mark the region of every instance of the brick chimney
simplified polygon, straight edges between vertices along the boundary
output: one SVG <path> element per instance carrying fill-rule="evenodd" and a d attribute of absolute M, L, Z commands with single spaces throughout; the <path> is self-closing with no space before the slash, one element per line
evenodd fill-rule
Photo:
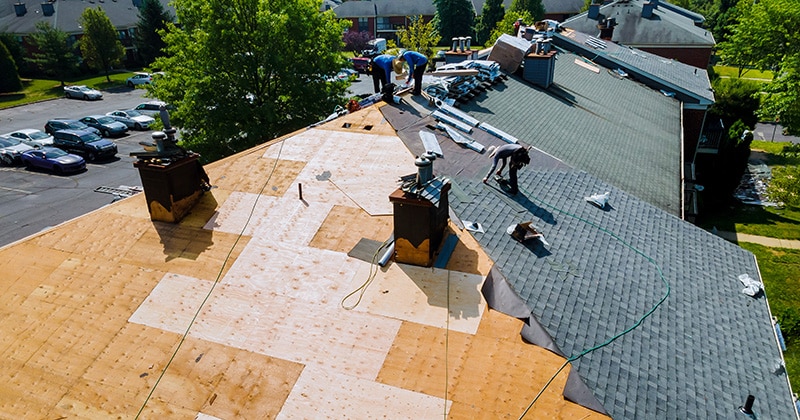
<path fill-rule="evenodd" d="M 614 18 L 602 19 L 597 26 L 600 32 L 598 38 L 605 40 L 611 41 L 613 36 L 614 28 L 616 25 L 616 19 Z"/>

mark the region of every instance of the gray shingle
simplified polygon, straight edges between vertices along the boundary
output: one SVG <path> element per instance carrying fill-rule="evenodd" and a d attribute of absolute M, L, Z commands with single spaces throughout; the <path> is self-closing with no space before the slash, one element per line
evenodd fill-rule
<path fill-rule="evenodd" d="M 738 274 L 759 275 L 753 254 L 677 218 L 629 192 L 592 173 L 576 170 L 545 153 L 533 152 L 531 164 L 520 171 L 520 195 L 509 199 L 480 181 L 490 164 L 487 157 L 440 139 L 445 158 L 434 161 L 434 174 L 450 177 L 471 199 L 450 201 L 460 219 L 481 222 L 486 232 L 474 234 L 478 241 L 564 354 L 574 354 L 603 342 L 632 325 L 667 293 L 655 264 L 661 269 L 672 291 L 664 303 L 629 334 L 573 362 L 574 369 L 613 418 L 728 418 L 750 393 L 756 396 L 756 409 L 761 418 L 793 418 L 795 414 L 786 376 L 771 375 L 771 367 L 781 354 L 772 328 L 765 296 L 754 299 L 742 294 Z M 477 119 L 504 112 L 502 105 L 538 103 L 542 108 L 560 106 L 542 111 L 552 118 L 560 118 L 565 132 L 580 131 L 585 111 L 578 113 L 548 99 L 546 94 L 513 79 L 471 106 Z M 432 119 L 387 105 L 382 111 L 412 152 L 421 153 L 417 131 Z M 531 219 L 551 245 L 517 243 L 505 231 L 507 226 Z M 606 190 L 612 194 L 606 211 L 587 203 L 583 197 Z M 486 133 L 475 133 L 476 140 L 486 145 L 503 144 Z M 565 152 L 582 147 L 594 139 L 576 136 Z M 621 104 L 622 119 L 643 119 Z M 530 133 L 490 122 L 494 126 L 516 135 Z M 522 87 L 536 92 L 520 102 Z M 640 160 L 627 166 L 648 165 Z M 627 95 L 618 91 L 617 100 Z"/>

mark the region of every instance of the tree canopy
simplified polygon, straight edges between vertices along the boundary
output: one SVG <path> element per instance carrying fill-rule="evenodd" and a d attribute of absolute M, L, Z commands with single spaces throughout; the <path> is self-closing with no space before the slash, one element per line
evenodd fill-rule
<path fill-rule="evenodd" d="M 5 93 L 16 92 L 22 90 L 22 85 L 18 74 L 16 65 L 11 55 L 4 42 L 0 42 L 0 93 Z"/>
<path fill-rule="evenodd" d="M 476 25 L 476 44 L 486 43 L 490 37 L 492 32 L 503 18 L 505 14 L 505 9 L 502 0 L 486 0 L 483 6 L 481 15 Z"/>
<path fill-rule="evenodd" d="M 125 53 L 124 48 L 118 38 L 117 32 L 110 20 L 101 7 L 95 8 L 86 8 L 80 16 L 79 21 L 83 28 L 84 33 L 83 37 L 79 40 L 81 52 L 85 61 L 93 68 L 104 72 L 108 82 L 110 82 L 109 72 L 113 65 L 117 64 L 124 56 Z"/>
<path fill-rule="evenodd" d="M 45 74 L 58 80 L 63 87 L 66 79 L 77 71 L 78 67 L 78 56 L 74 54 L 72 46 L 69 43 L 67 33 L 50 25 L 49 22 L 41 21 L 36 24 L 37 31 L 31 35 L 32 43 L 36 48 L 37 52 L 34 52 L 28 61 L 37 65 Z"/>
<path fill-rule="evenodd" d="M 741 76 L 741 69 L 751 66 L 763 70 L 773 70 L 777 76 L 766 88 L 759 114 L 762 119 L 777 120 L 792 134 L 800 133 L 800 55 L 800 41 L 795 34 L 800 26 L 800 11 L 795 0 L 774 0 L 752 3 L 747 0 L 742 0 L 737 4 L 738 16 L 735 25 L 729 27 L 729 39 L 718 46 L 719 53 L 724 62 L 739 67 Z"/>
<path fill-rule="evenodd" d="M 157 84 L 148 85 L 148 93 L 176 107 L 171 116 L 173 123 L 181 129 L 182 145 L 202 154 L 205 161 L 216 160 L 316 122 L 329 115 L 340 102 L 346 86 L 339 82 L 327 82 L 326 77 L 337 73 L 344 66 L 342 34 L 346 24 L 339 22 L 331 11 L 320 12 L 316 0 L 174 0 L 179 27 L 170 23 L 164 37 L 167 55 L 156 59 L 154 65 L 166 73 Z"/>
<path fill-rule="evenodd" d="M 533 24 L 533 17 L 526 11 L 515 11 L 509 10 L 500 22 L 498 22 L 495 28 L 491 33 L 489 38 L 484 45 L 488 47 L 494 44 L 499 37 L 503 34 L 515 35 L 514 30 L 514 24 L 518 19 L 522 19 L 522 22 L 526 24 Z"/>
<path fill-rule="evenodd" d="M 540 20 L 544 18 L 545 10 L 541 0 L 513 0 L 511 6 L 509 7 L 509 11 L 520 12 L 525 12 L 529 13 L 533 20 Z M 527 23 L 531 24 L 534 22 L 526 22 Z"/>
<path fill-rule="evenodd" d="M 165 30 L 168 22 L 172 22 L 173 18 L 169 12 L 165 10 L 159 0 L 144 0 L 139 12 L 139 20 L 136 26 L 135 38 L 134 39 L 139 57 L 147 66 L 154 61 L 156 57 L 162 55 L 162 51 L 166 45 L 158 31 Z"/>
<path fill-rule="evenodd" d="M 432 22 L 425 23 L 421 16 L 411 17 L 411 23 L 407 29 L 401 30 L 398 34 L 399 39 L 403 47 L 417 51 L 425 55 L 430 58 L 433 56 L 433 49 L 439 42 L 441 38 L 436 31 Z"/>
<path fill-rule="evenodd" d="M 473 30 L 475 11 L 470 0 L 434 0 L 434 4 L 436 8 L 436 13 L 434 19 L 434 25 L 437 29 L 442 39 L 445 43 L 449 43 L 453 37 L 473 36 Z"/>
<path fill-rule="evenodd" d="M 368 31 L 355 31 L 351 29 L 344 33 L 343 38 L 346 51 L 352 51 L 357 57 L 363 50 L 367 49 L 369 41 L 374 38 Z"/>

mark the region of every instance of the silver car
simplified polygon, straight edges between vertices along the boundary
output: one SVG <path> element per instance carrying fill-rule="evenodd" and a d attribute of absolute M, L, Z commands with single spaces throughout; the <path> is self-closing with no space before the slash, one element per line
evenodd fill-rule
<path fill-rule="evenodd" d="M 147 130 L 155 122 L 155 118 L 142 114 L 135 110 L 118 110 L 107 113 L 106 115 L 116 120 L 116 121 L 124 123 L 129 129 L 142 130 Z"/>
<path fill-rule="evenodd" d="M 34 147 L 28 145 L 16 139 L 7 137 L 0 136 L 0 163 L 9 166 L 19 162 L 21 158 L 21 153 L 30 150 L 34 150 Z"/>
<path fill-rule="evenodd" d="M 65 98 L 75 98 L 87 100 L 97 100 L 102 99 L 103 95 L 100 91 L 91 88 L 84 85 L 77 85 L 73 86 L 65 86 L 64 88 Z"/>

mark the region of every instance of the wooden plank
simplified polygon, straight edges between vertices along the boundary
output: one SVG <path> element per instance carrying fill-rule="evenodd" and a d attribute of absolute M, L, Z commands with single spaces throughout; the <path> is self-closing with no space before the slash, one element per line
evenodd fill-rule
<path fill-rule="evenodd" d="M 390 236 L 393 228 L 391 216 L 370 216 L 360 208 L 336 205 L 330 211 L 309 245 L 310 246 L 345 253 L 349 251 L 358 243 L 361 238 L 366 238 L 382 242 Z"/>

